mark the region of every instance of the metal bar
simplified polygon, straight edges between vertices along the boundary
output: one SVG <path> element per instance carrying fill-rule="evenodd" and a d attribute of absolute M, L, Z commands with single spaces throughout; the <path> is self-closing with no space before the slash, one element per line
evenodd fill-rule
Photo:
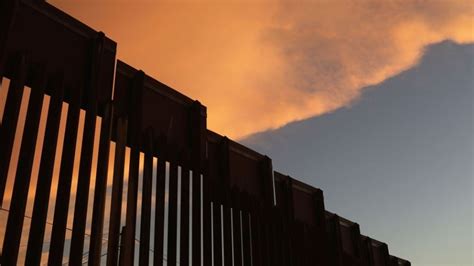
<path fill-rule="evenodd" d="M 202 219 L 203 235 L 203 265 L 211 265 L 212 258 L 211 233 L 211 192 L 211 183 L 208 177 L 207 170 L 203 176 L 203 189 L 202 193 L 203 203 L 202 209 L 203 215 Z"/>
<path fill-rule="evenodd" d="M 193 171 L 192 194 L 192 228 L 192 265 L 201 265 L 201 246 L 202 248 L 201 239 L 202 236 L 201 231 L 201 196 L 203 195 L 201 189 L 201 176 L 205 156 L 206 158 L 206 142 L 207 138 L 206 119 L 206 108 L 198 101 L 194 101 L 190 109 L 190 119 L 189 123 L 190 125 L 191 145 L 190 149 L 191 155 L 191 166 Z"/>
<path fill-rule="evenodd" d="M 281 255 L 281 251 L 279 249 L 279 245 L 281 242 L 280 235 L 279 224 L 276 213 L 276 209 L 277 208 L 273 207 L 269 210 L 270 214 L 270 219 L 267 224 L 270 228 L 270 232 L 269 236 L 270 240 L 269 244 L 271 257 L 272 259 L 272 264 L 276 266 L 280 266 L 282 261 Z"/>
<path fill-rule="evenodd" d="M 226 205 L 223 206 L 223 213 L 224 245 L 224 259 L 225 265 L 232 265 L 232 240 L 231 215 L 230 200 L 228 200 Z M 227 196 L 230 197 L 230 193 L 228 193 Z"/>
<path fill-rule="evenodd" d="M 48 209 L 48 202 L 50 195 L 56 151 L 58 140 L 59 129 L 63 102 L 63 78 L 61 77 L 57 83 L 52 85 L 53 93 L 50 100 L 41 157 L 35 195 L 31 224 L 28 240 L 25 265 L 39 265 L 40 263 Z"/>
<path fill-rule="evenodd" d="M 145 75 L 143 71 L 137 71 L 134 75 L 130 88 L 131 92 L 131 96 L 129 110 L 130 117 L 129 134 L 129 138 L 128 140 L 131 148 L 130 159 L 130 169 L 128 183 L 126 217 L 126 228 L 124 238 L 124 246 L 122 251 L 123 255 L 123 265 L 131 265 L 134 263 L 135 237 L 137 210 L 138 182 L 139 174 L 139 161 L 141 142 L 140 144 L 142 112 L 142 102 L 144 82 Z"/>
<path fill-rule="evenodd" d="M 139 173 L 139 156 L 140 156 L 138 148 L 131 147 L 130 158 L 129 177 L 128 182 L 127 197 L 126 220 L 125 226 L 126 228 L 124 238 L 124 246 L 122 251 L 124 256 L 123 265 L 132 265 L 134 261 L 135 239 L 135 234 L 137 211 L 138 182 Z"/>
<path fill-rule="evenodd" d="M 261 251 L 262 256 L 264 259 L 264 265 L 274 265 L 274 257 L 272 257 L 272 244 L 271 232 L 272 234 L 271 227 L 272 227 L 271 222 L 272 222 L 270 218 L 270 211 L 271 210 L 267 209 L 272 207 L 265 206 L 268 208 L 263 207 L 261 212 L 261 219 L 259 223 L 262 230 L 263 236 L 261 242 L 262 246 L 263 246 Z"/>
<path fill-rule="evenodd" d="M 94 193 L 94 202 L 92 216 L 92 223 L 89 252 L 89 265 L 100 265 L 101 253 L 102 248 L 104 215 L 105 207 L 105 201 L 107 181 L 109 158 L 111 134 L 113 119 L 113 106 L 111 102 L 106 106 L 103 120 L 102 118 L 98 157 L 98 161 L 96 179 Z"/>
<path fill-rule="evenodd" d="M 214 266 L 218 266 L 222 265 L 222 244 L 223 246 L 221 235 L 222 237 L 221 230 L 221 205 L 218 201 L 213 201 L 213 228 L 214 258 Z M 220 188 L 216 187 L 213 189 L 217 190 Z"/>
<path fill-rule="evenodd" d="M 177 172 L 178 170 L 178 165 L 174 162 L 170 163 L 169 186 L 168 197 L 169 195 L 168 215 L 169 213 L 168 220 L 168 239 L 167 266 L 175 266 L 176 262 L 177 234 L 177 200 L 178 186 L 177 182 L 178 176 Z"/>
<path fill-rule="evenodd" d="M 153 161 L 153 130 L 151 129 L 147 131 L 146 138 L 146 146 L 144 166 L 143 180 L 142 203 L 140 234 L 139 261 L 139 265 L 149 265 L 150 239 L 150 227 L 151 205 L 152 195 Z"/>
<path fill-rule="evenodd" d="M 73 227 L 70 252 L 70 263 L 76 265 L 82 263 L 83 250 L 88 201 L 88 197 L 90 186 L 90 181 L 92 161 L 94 141 L 94 137 L 96 122 L 96 112 L 92 110 L 86 110 L 81 153 L 77 190 L 74 211 Z"/>
<path fill-rule="evenodd" d="M 222 183 L 219 183 L 219 187 L 216 189 L 220 195 L 220 200 L 222 204 L 222 221 L 223 227 L 221 231 L 223 231 L 223 243 L 222 243 L 224 250 L 222 255 L 224 258 L 224 265 L 232 265 L 232 248 L 231 241 L 232 243 L 231 226 L 231 193 L 230 162 L 229 155 L 230 157 L 229 144 L 230 140 L 224 136 L 219 144 L 219 180 Z M 219 219 L 221 216 L 219 212 Z"/>
<path fill-rule="evenodd" d="M 119 245 L 121 212 L 122 202 L 123 184 L 124 170 L 125 150 L 126 144 L 128 123 L 126 117 L 121 117 L 117 119 L 116 132 L 116 140 L 114 162 L 114 167 L 112 189 L 111 204 L 109 220 L 109 229 L 108 238 L 107 257 L 106 264 L 109 266 L 116 266 L 118 262 L 118 251 Z"/>
<path fill-rule="evenodd" d="M 77 136 L 78 125 L 80 112 L 81 94 L 81 89 L 72 90 L 73 95 L 70 100 L 69 103 L 64 141 L 61 159 L 61 163 L 56 198 L 51 239 L 50 249 L 48 261 L 48 265 L 58 265 L 62 263 L 64 245 L 67 219 L 71 189 L 71 184 L 73 169 Z"/>
<path fill-rule="evenodd" d="M 287 218 L 287 213 L 286 209 L 280 207 L 279 210 L 279 216 L 281 227 L 281 240 L 282 260 L 282 264 L 285 265 L 291 265 L 290 245 L 289 236 L 289 232 Z"/>
<path fill-rule="evenodd" d="M 98 81 L 98 77 L 101 65 L 100 64 L 105 37 L 103 33 L 98 33 L 98 36 L 92 42 L 92 52 L 89 82 L 87 89 L 87 106 L 82 143 L 82 147 L 77 188 L 74 212 L 73 227 L 71 243 L 69 263 L 76 265 L 82 264 L 86 222 L 89 193 L 92 162 L 97 114 Z"/>
<path fill-rule="evenodd" d="M 251 265 L 251 255 L 250 248 L 251 250 L 250 240 L 251 242 L 250 235 L 250 231 L 249 220 L 250 214 L 247 212 L 243 212 L 242 215 L 242 224 L 243 240 L 242 238 L 243 244 L 244 264 L 245 265 Z"/>
<path fill-rule="evenodd" d="M 200 171 L 196 170 L 199 168 L 195 168 L 193 171 L 192 182 L 192 204 L 191 209 L 192 207 L 192 265 L 201 265 L 201 205 L 201 195 L 202 197 L 201 188 L 201 176 Z"/>
<path fill-rule="evenodd" d="M 245 266 L 250 265 L 251 265 L 251 254 L 250 250 L 251 248 L 250 241 L 251 243 L 250 234 L 250 223 L 249 225 L 250 219 L 249 220 L 250 214 L 250 212 L 249 214 L 251 203 L 249 197 L 247 193 L 242 193 L 242 200 L 244 204 L 244 209 L 242 213 L 242 231 L 243 239 L 242 237 L 243 244 L 244 264 Z"/>
<path fill-rule="evenodd" d="M 0 130 L 0 154 L 0 206 L 2 206 L 3 202 L 7 179 L 10 161 L 11 161 L 12 150 L 17 126 L 20 107 L 23 94 L 26 77 L 28 68 L 25 56 L 20 56 L 16 62 L 16 69 L 10 83 L 6 101 L 2 123 Z"/>
<path fill-rule="evenodd" d="M 6 229 L 2 253 L 9 255 L 4 257 L 3 262 L 6 265 L 15 265 L 17 262 L 21 236 L 23 227 L 26 204 L 28 196 L 28 191 L 30 183 L 36 144 L 44 94 L 45 85 L 45 76 L 44 71 L 40 70 L 32 87 L 27 112 L 24 130 L 21 145 L 20 152 L 13 189 L 11 202 Z"/>
<path fill-rule="evenodd" d="M 189 265 L 189 210 L 190 206 L 189 202 L 190 196 L 189 198 L 190 173 L 188 167 L 182 167 L 181 178 L 181 203 L 180 236 L 180 265 Z"/>
<path fill-rule="evenodd" d="M 260 202 L 256 200 L 251 202 L 252 217 L 251 221 L 252 235 L 252 249 L 253 265 L 264 265 L 263 260 L 264 262 L 264 257 L 262 251 L 263 251 L 262 246 L 263 235 L 262 226 L 261 211 Z"/>
<path fill-rule="evenodd" d="M 241 231 L 240 214 L 239 193 L 236 189 L 232 189 L 232 199 L 233 221 L 233 227 L 234 249 L 234 265 L 237 266 L 242 266 L 242 253 L 241 244 L 242 246 L 241 237 Z"/>
<path fill-rule="evenodd" d="M 163 249 L 164 239 L 163 241 L 164 233 L 164 213 L 165 193 L 166 165 L 166 161 L 163 156 L 158 158 L 157 173 L 156 190 L 155 201 L 155 226 L 154 233 L 155 231 L 154 240 L 154 255 L 153 264 L 156 266 L 163 265 Z"/>
<path fill-rule="evenodd" d="M 124 260 L 125 252 L 123 252 L 125 245 L 125 236 L 127 228 L 126 226 L 123 226 L 120 235 L 120 248 L 119 261 L 119 265 L 124 265 Z"/>

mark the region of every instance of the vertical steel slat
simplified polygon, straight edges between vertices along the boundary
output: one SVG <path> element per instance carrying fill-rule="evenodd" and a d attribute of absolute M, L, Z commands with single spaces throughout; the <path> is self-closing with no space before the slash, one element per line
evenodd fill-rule
<path fill-rule="evenodd" d="M 52 182 L 54 165 L 56 153 L 63 100 L 63 82 L 61 77 L 57 83 L 52 85 L 53 93 L 50 100 L 41 157 L 35 195 L 33 211 L 28 241 L 25 265 L 39 265 L 41 259 L 42 247 L 44 238 L 48 206 Z"/>
<path fill-rule="evenodd" d="M 102 120 L 99 145 L 97 171 L 94 193 L 94 197 L 92 217 L 92 224 L 90 240 L 89 257 L 88 261 L 90 265 L 100 265 L 103 236 L 103 229 L 105 205 L 105 201 L 107 181 L 110 147 L 111 134 L 113 119 L 113 106 L 110 102 L 105 108 L 104 116 Z"/>
<path fill-rule="evenodd" d="M 198 101 L 194 101 L 190 108 L 189 125 L 191 140 L 190 146 L 191 158 L 191 165 L 193 173 L 192 192 L 192 232 L 192 265 L 201 265 L 201 246 L 202 248 L 201 239 L 201 197 L 203 194 L 201 190 L 201 177 L 204 160 L 206 156 L 207 131 L 206 126 L 206 108 Z"/>
<path fill-rule="evenodd" d="M 230 200 L 225 201 L 227 204 L 223 206 L 223 215 L 224 237 L 224 259 L 225 265 L 232 265 L 232 240 L 231 215 Z M 226 197 L 230 197 L 230 190 L 229 193 L 227 193 Z"/>
<path fill-rule="evenodd" d="M 269 223 L 271 231 L 270 235 L 271 251 L 272 256 L 274 256 L 273 262 L 275 266 L 280 266 L 281 264 L 281 252 L 279 249 L 279 245 L 281 242 L 280 235 L 279 235 L 281 231 L 279 230 L 278 226 L 278 222 L 276 212 L 276 207 L 272 207 L 270 211 L 270 219 Z"/>
<path fill-rule="evenodd" d="M 123 187 L 125 153 L 127 134 L 128 122 L 125 117 L 121 117 L 116 120 L 116 140 L 114 160 L 113 180 L 112 187 L 111 203 L 109 221 L 108 245 L 107 250 L 107 258 L 106 262 L 108 266 L 116 266 L 118 261 L 118 255 L 120 228 Z"/>
<path fill-rule="evenodd" d="M 234 249 L 234 265 L 237 266 L 242 266 L 242 260 L 241 237 L 241 231 L 240 214 L 239 193 L 236 189 L 233 189 L 231 193 L 232 193 L 232 198 L 233 220 L 233 227 Z"/>
<path fill-rule="evenodd" d="M 156 266 L 163 265 L 163 249 L 164 239 L 163 241 L 164 233 L 164 210 L 165 196 L 166 162 L 164 156 L 158 157 L 157 172 L 156 190 L 155 201 L 155 210 L 154 249 L 154 255 L 153 264 Z"/>
<path fill-rule="evenodd" d="M 288 252 L 287 237 L 287 230 L 285 220 L 286 218 L 284 209 L 282 203 L 283 198 L 279 199 L 279 201 L 277 206 L 277 210 L 276 219 L 279 223 L 277 232 L 280 234 L 279 239 L 279 249 L 281 253 L 281 264 L 284 265 L 290 265 Z"/>
<path fill-rule="evenodd" d="M 73 171 L 75 152 L 80 111 L 81 95 L 81 89 L 74 89 L 76 90 L 71 90 L 73 95 L 70 98 L 68 110 L 63 149 L 62 151 L 61 162 L 56 198 L 51 239 L 50 249 L 48 261 L 48 265 L 60 265 L 62 262 L 66 228 L 70 195 L 71 191 L 71 183 Z"/>
<path fill-rule="evenodd" d="M 222 187 L 220 181 L 214 181 L 212 189 L 213 189 L 212 197 L 213 205 L 212 217 L 213 231 L 213 236 L 214 266 L 222 265 L 222 244 L 223 246 L 221 235 L 222 237 L 221 230 L 221 203 L 222 195 L 221 191 Z"/>
<path fill-rule="evenodd" d="M 257 201 L 253 201 L 252 210 L 253 212 L 252 219 L 254 223 L 252 227 L 253 238 L 252 241 L 254 257 L 255 262 L 260 265 L 268 265 L 267 261 L 270 259 L 266 257 L 266 249 L 265 251 L 266 246 L 265 240 L 266 240 L 264 215 L 262 213 L 263 209 L 260 201 L 256 200 Z"/>
<path fill-rule="evenodd" d="M 282 260 L 281 264 L 284 265 L 290 265 L 289 244 L 288 246 L 287 233 L 288 231 L 286 221 L 285 212 L 283 209 L 279 209 L 279 213 L 278 218 L 280 222 L 280 232 L 281 236 L 280 237 L 281 241 L 280 243 L 280 247 L 282 254 Z"/>
<path fill-rule="evenodd" d="M 251 265 L 251 255 L 250 248 L 251 250 L 250 241 L 251 241 L 250 236 L 250 226 L 249 221 L 251 206 L 251 202 L 248 194 L 244 192 L 242 195 L 244 206 L 242 213 L 242 227 L 243 239 L 242 237 L 243 244 L 244 264 L 245 266 L 250 265 Z"/>
<path fill-rule="evenodd" d="M 281 252 L 279 249 L 279 244 L 281 243 L 280 234 L 280 230 L 278 230 L 278 222 L 276 213 L 276 209 L 277 208 L 273 207 L 268 211 L 270 212 L 270 216 L 271 218 L 267 224 L 270 226 L 270 239 L 271 255 L 273 259 L 273 265 L 278 266 L 280 266 L 282 261 L 281 256 Z"/>
<path fill-rule="evenodd" d="M 180 236 L 180 265 L 189 265 L 189 207 L 190 209 L 189 201 L 190 197 L 189 196 L 190 175 L 188 167 L 182 167 L 181 178 L 181 203 Z"/>
<path fill-rule="evenodd" d="M 259 226 L 261 231 L 260 234 L 260 255 L 262 259 L 263 263 L 263 265 L 272 265 L 274 258 L 271 257 L 271 248 L 272 244 L 270 236 L 271 232 L 271 226 L 269 223 L 271 222 L 268 217 L 268 211 L 265 207 L 261 206 L 261 211 L 259 217 L 260 217 Z"/>
<path fill-rule="evenodd" d="M 174 162 L 170 162 L 169 187 L 169 193 L 168 191 L 169 199 L 169 204 L 168 211 L 169 209 L 168 224 L 168 239 L 167 266 L 174 266 L 177 264 L 176 259 L 177 237 L 177 208 L 178 178 L 177 172 L 178 170 L 178 165 Z"/>
<path fill-rule="evenodd" d="M 151 205 L 152 195 L 153 161 L 153 132 L 151 128 L 147 132 L 145 140 L 146 140 L 143 180 L 142 203 L 140 233 L 139 261 L 139 265 L 149 265 L 150 241 L 150 227 Z"/>
<path fill-rule="evenodd" d="M 293 249 L 292 258 L 292 265 L 296 266 L 300 266 L 299 261 L 298 259 L 300 255 L 299 253 L 301 248 L 298 242 L 298 237 L 299 237 L 297 228 L 296 221 L 294 221 L 290 224 L 291 228 L 291 240 Z"/>
<path fill-rule="evenodd" d="M 28 105 L 24 130 L 21 144 L 19 158 L 14 183 L 12 195 L 12 199 L 10 207 L 3 246 L 2 252 L 9 255 L 4 256 L 3 264 L 7 265 L 15 265 L 17 262 L 21 236 L 23 227 L 26 204 L 31 177 L 36 144 L 44 95 L 45 83 L 45 78 L 44 71 L 41 70 L 33 84 Z"/>
<path fill-rule="evenodd" d="M 273 266 L 274 260 L 272 256 L 271 250 L 272 244 L 271 235 L 271 220 L 269 217 L 269 212 L 268 205 L 260 205 L 259 217 L 260 237 L 260 254 L 263 265 Z M 265 201 L 262 203 L 265 204 Z"/>
<path fill-rule="evenodd" d="M 222 265 L 222 244 L 223 246 L 221 235 L 222 237 L 221 230 L 221 205 L 219 201 L 215 200 L 213 202 L 213 227 L 214 259 L 214 266 L 218 266 Z M 216 186 L 214 189 L 216 191 L 220 188 Z M 215 193 L 212 194 L 215 195 Z"/>
<path fill-rule="evenodd" d="M 121 261 L 123 265 L 131 265 L 134 263 L 136 222 L 137 214 L 137 205 L 139 169 L 139 161 L 141 144 L 140 139 L 141 134 L 142 108 L 142 101 L 145 75 L 143 71 L 138 71 L 134 74 L 131 86 L 129 87 L 131 99 L 130 98 L 129 115 L 129 136 L 128 140 L 131 148 L 130 159 L 130 167 L 127 192 L 126 225 L 124 244 L 121 254 L 123 253 L 123 260 Z"/>
<path fill-rule="evenodd" d="M 253 265 L 263 265 L 261 252 L 262 252 L 261 242 L 260 213 L 259 202 L 257 201 L 248 199 L 248 193 L 241 193 L 242 200 L 245 205 L 244 209 L 248 209 L 251 213 L 251 222 L 250 226 L 252 229 L 251 247 L 252 251 L 252 261 Z M 248 241 L 245 237 L 245 230 L 251 230 L 245 228 L 244 212 L 242 212 L 242 236 L 243 236 L 242 240 L 244 244 L 242 252 L 244 253 L 244 265 L 250 263 L 250 259 L 246 261 L 245 256 L 246 251 L 245 242 Z M 248 223 L 248 217 L 247 219 L 247 225 Z"/>
<path fill-rule="evenodd" d="M 208 177 L 207 168 L 203 177 L 203 204 L 202 209 L 203 215 L 202 219 L 203 233 L 203 265 L 211 265 L 212 257 L 211 234 L 211 183 Z"/>
<path fill-rule="evenodd" d="M 260 212 L 262 211 L 260 207 L 261 202 L 257 201 L 251 203 L 252 217 L 252 244 L 252 248 L 254 264 L 262 265 L 266 265 L 265 262 L 266 261 L 265 254 L 265 247 L 264 243 L 265 237 L 265 232 L 264 230 L 262 216 Z"/>
<path fill-rule="evenodd" d="M 278 258 L 279 254 L 278 252 L 277 254 L 277 244 L 276 246 L 277 238 L 275 228 L 276 224 L 275 220 L 273 218 L 273 208 L 275 207 L 269 207 L 266 211 L 267 214 L 265 218 L 266 222 L 267 234 L 267 255 L 268 253 L 270 259 L 269 261 L 271 265 L 273 265 L 278 266 L 279 262 Z"/>
<path fill-rule="evenodd" d="M 230 141 L 227 137 L 223 137 L 218 145 L 219 158 L 218 161 L 218 187 L 216 187 L 216 194 L 219 194 L 219 198 L 218 202 L 223 205 L 219 209 L 219 220 L 221 220 L 222 227 L 219 231 L 220 238 L 222 242 L 221 245 L 221 249 L 223 246 L 223 253 L 219 251 L 223 258 L 223 263 L 226 265 L 232 265 L 232 256 L 231 214 L 230 208 L 231 202 L 231 185 L 230 154 L 229 145 Z"/>
<path fill-rule="evenodd" d="M 193 169 L 192 184 L 192 207 L 191 205 L 192 211 L 192 265 L 201 265 L 201 204 L 201 177 L 200 172 L 197 167 Z"/>
<path fill-rule="evenodd" d="M 11 79 L 4 110 L 2 124 L 0 128 L 0 206 L 2 206 L 3 202 L 7 179 L 9 167 L 16 130 L 22 97 L 28 68 L 25 56 L 20 56 L 17 60 L 14 75 Z"/>
<path fill-rule="evenodd" d="M 249 218 L 249 214 L 247 211 L 243 211 L 245 212 L 242 212 L 242 224 L 243 240 L 242 238 L 243 244 L 244 264 L 245 265 L 251 265 L 251 257 L 250 248 L 251 250 L 250 241 L 250 235 Z"/>
<path fill-rule="evenodd" d="M 132 265 L 134 261 L 135 241 L 135 234 L 137 211 L 138 188 L 139 168 L 139 162 L 140 152 L 138 147 L 131 147 L 130 158 L 129 176 L 128 183 L 127 196 L 126 219 L 126 228 L 124 238 L 124 245 L 122 251 L 124 260 L 122 261 L 121 265 Z"/>
<path fill-rule="evenodd" d="M 123 265 L 124 264 L 124 260 L 125 252 L 121 252 L 124 250 L 125 244 L 125 236 L 127 227 L 125 226 L 123 226 L 120 235 L 120 248 L 119 261 L 118 259 L 119 265 Z"/>
<path fill-rule="evenodd" d="M 97 114 L 97 100 L 99 88 L 98 84 L 99 78 L 99 73 L 101 66 L 101 59 L 105 35 L 102 33 L 98 33 L 97 37 L 92 40 L 92 50 L 88 82 L 87 91 L 87 109 L 86 111 L 79 171 L 77 189 L 74 212 L 73 227 L 70 252 L 70 263 L 77 265 L 82 264 L 82 260 L 83 254 L 86 222 L 90 185 L 92 162 Z"/>
<path fill-rule="evenodd" d="M 279 222 L 279 228 L 278 232 L 280 235 L 280 241 L 279 246 L 281 253 L 281 264 L 284 265 L 290 265 L 289 258 L 289 249 L 287 239 L 287 229 L 286 225 L 285 220 L 286 219 L 284 210 L 282 208 L 278 207 L 278 213 L 276 218 Z"/>
<path fill-rule="evenodd" d="M 88 201 L 88 197 L 90 186 L 90 181 L 92 161 L 94 141 L 94 137 L 96 122 L 96 112 L 90 109 L 86 111 L 84 127 L 80 162 L 76 197 L 74 211 L 73 227 L 70 254 L 70 263 L 75 265 L 82 264 L 83 250 Z"/>

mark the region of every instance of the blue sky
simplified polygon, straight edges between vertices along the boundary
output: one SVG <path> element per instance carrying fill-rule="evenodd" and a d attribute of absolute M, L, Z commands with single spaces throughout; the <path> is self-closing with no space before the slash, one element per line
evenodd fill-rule
<path fill-rule="evenodd" d="M 377 85 L 367 88 L 359 100 L 352 105 L 328 114 L 289 124 L 279 129 L 259 133 L 242 140 L 243 143 L 273 158 L 274 168 L 324 190 L 326 208 L 361 224 L 362 233 L 387 242 L 391 253 L 411 260 L 414 265 L 473 265 L 473 222 L 474 106 L 474 45 L 460 45 L 446 41 L 429 47 L 419 64 Z"/>

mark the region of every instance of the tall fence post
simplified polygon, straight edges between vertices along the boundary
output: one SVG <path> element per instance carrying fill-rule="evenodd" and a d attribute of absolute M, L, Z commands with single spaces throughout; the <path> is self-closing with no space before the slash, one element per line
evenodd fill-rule
<path fill-rule="evenodd" d="M 86 111 L 84 127 L 80 162 L 77 188 L 74 212 L 73 227 L 70 252 L 70 263 L 76 265 L 82 264 L 86 221 L 92 165 L 92 161 L 94 146 L 95 130 L 96 126 L 99 83 L 99 72 L 101 68 L 101 59 L 103 52 L 103 48 L 105 37 L 104 33 L 99 33 L 96 37 L 91 40 L 91 56 L 89 80 L 85 89 L 86 94 L 84 98 L 86 99 Z"/>
<path fill-rule="evenodd" d="M 123 258 L 123 265 L 132 265 L 134 261 L 135 239 L 135 234 L 137 210 L 138 183 L 139 159 L 140 147 L 141 143 L 139 138 L 141 133 L 142 110 L 143 88 L 145 75 L 143 71 L 137 71 L 133 80 L 132 95 L 130 111 L 129 137 L 129 141 L 131 149 L 130 156 L 130 163 L 128 184 L 127 197 L 126 220 L 126 228 L 124 238 L 125 247 L 120 251 L 124 253 Z"/>
<path fill-rule="evenodd" d="M 98 161 L 96 179 L 94 193 L 94 197 L 92 217 L 92 223 L 89 252 L 89 264 L 94 265 L 100 265 L 103 236 L 103 229 L 106 194 L 109 158 L 111 134 L 113 123 L 113 103 L 109 103 L 105 109 L 105 112 L 102 121 L 99 145 Z"/>
<path fill-rule="evenodd" d="M 115 136 L 116 142 L 115 146 L 114 163 L 112 186 L 111 205 L 110 210 L 107 255 L 106 265 L 111 266 L 116 266 L 118 262 L 120 240 L 121 219 L 122 213 L 121 211 L 122 205 L 123 185 L 124 173 L 125 153 L 127 137 L 128 122 L 127 118 L 122 116 L 116 119 L 115 132 Z"/>
<path fill-rule="evenodd" d="M 166 144 L 167 143 L 166 136 L 160 136 L 158 142 L 158 147 L 161 153 L 158 159 L 157 169 L 157 173 L 155 202 L 155 211 L 154 248 L 153 265 L 155 266 L 164 265 L 164 220 L 165 206 L 166 164 L 165 159 L 167 155 L 167 151 Z"/>
<path fill-rule="evenodd" d="M 192 260 L 192 265 L 201 265 L 201 237 L 205 237 L 201 235 L 201 199 L 202 195 L 201 184 L 201 175 L 204 174 L 204 162 L 207 153 L 206 146 L 207 141 L 206 108 L 198 101 L 194 101 L 191 107 L 190 114 L 190 130 L 191 134 L 190 138 L 191 144 L 191 165 L 193 173 L 192 184 Z M 204 199 L 203 208 L 203 212 L 205 215 L 207 195 Z M 204 175 L 203 181 L 205 184 L 208 177 Z M 207 232 L 205 227 L 203 232 Z M 204 250 L 206 250 L 207 246 L 204 246 Z"/>

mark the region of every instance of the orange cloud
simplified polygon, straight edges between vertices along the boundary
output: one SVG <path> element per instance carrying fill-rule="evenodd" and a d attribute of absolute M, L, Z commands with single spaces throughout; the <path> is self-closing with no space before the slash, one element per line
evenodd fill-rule
<path fill-rule="evenodd" d="M 118 42 L 118 57 L 182 92 L 203 102 L 208 108 L 208 122 L 210 128 L 224 134 L 237 138 L 259 131 L 282 126 L 289 122 L 323 114 L 351 104 L 360 96 L 363 87 L 378 83 L 416 64 L 426 45 L 449 39 L 462 43 L 474 41 L 473 31 L 474 7 L 470 1 L 420 1 L 353 1 L 347 0 L 329 1 L 117 1 L 66 1 L 56 0 L 52 3 L 95 28 L 101 30 Z"/>

